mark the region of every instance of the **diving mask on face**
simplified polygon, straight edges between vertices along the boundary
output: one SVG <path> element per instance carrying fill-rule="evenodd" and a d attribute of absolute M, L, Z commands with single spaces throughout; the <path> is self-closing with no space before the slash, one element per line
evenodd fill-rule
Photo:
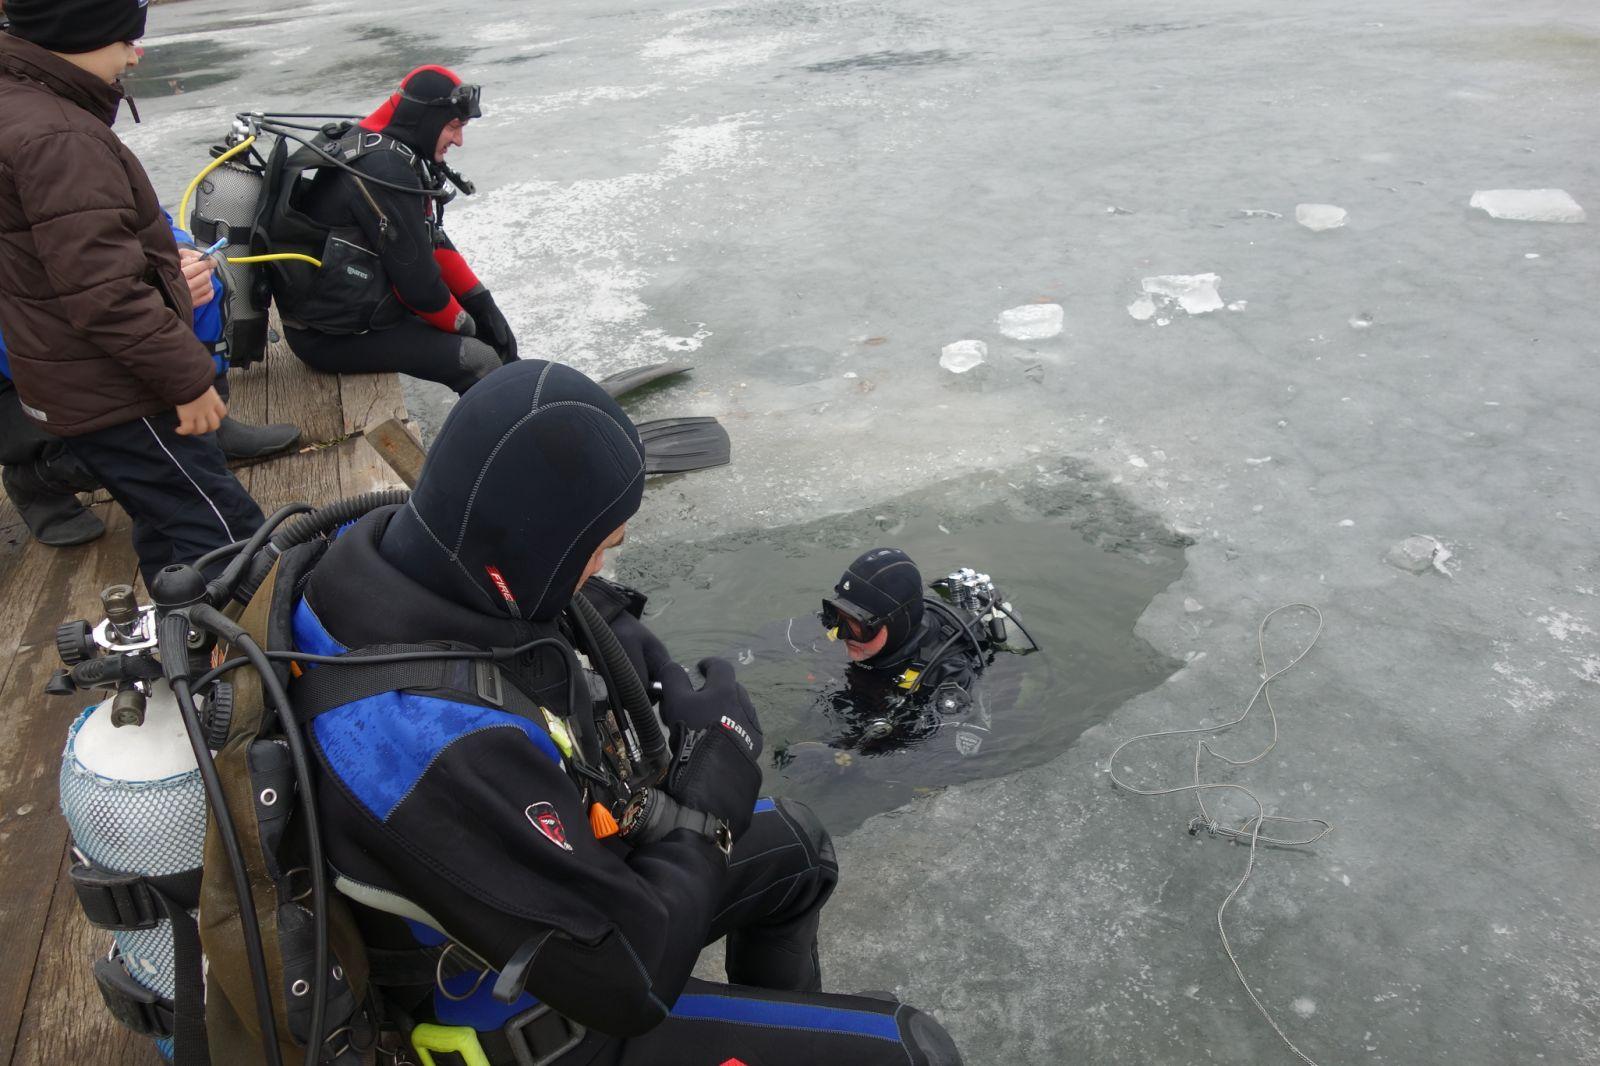
<path fill-rule="evenodd" d="M 889 616 L 877 616 L 848 600 L 824 598 L 819 616 L 830 640 L 844 639 L 860 643 L 867 643 L 886 622 Z"/>

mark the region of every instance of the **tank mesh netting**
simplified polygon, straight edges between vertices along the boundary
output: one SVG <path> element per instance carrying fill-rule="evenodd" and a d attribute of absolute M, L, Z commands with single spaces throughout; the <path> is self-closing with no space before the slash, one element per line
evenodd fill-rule
<path fill-rule="evenodd" d="M 115 871 L 162 875 L 198 868 L 202 863 L 207 810 L 197 769 L 156 781 L 134 782 L 105 778 L 86 769 L 76 758 L 74 746 L 79 730 L 93 708 L 81 715 L 70 729 L 60 775 L 61 802 L 76 848 L 96 865 Z M 169 998 L 173 992 L 173 947 L 169 921 L 163 919 L 155 929 L 122 931 L 112 934 L 132 975 L 142 983 Z"/>
<path fill-rule="evenodd" d="M 197 231 L 207 231 L 206 222 L 223 223 L 222 232 L 209 231 L 210 241 L 225 233 L 234 243 L 227 254 L 238 256 L 251 254 L 247 243 L 262 186 L 262 179 L 251 170 L 228 163 L 212 172 L 200 185 L 196 196 L 195 219 L 203 224 L 196 227 Z M 220 266 L 226 275 L 229 313 L 233 319 L 249 319 L 259 314 L 250 305 L 248 282 L 252 267 L 232 264 L 224 259 Z"/>

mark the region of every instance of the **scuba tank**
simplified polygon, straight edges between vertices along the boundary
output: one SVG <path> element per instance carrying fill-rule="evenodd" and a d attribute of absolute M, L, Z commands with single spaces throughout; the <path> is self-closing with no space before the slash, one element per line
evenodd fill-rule
<path fill-rule="evenodd" d="M 191 225 L 197 240 L 208 245 L 225 236 L 235 247 L 257 252 L 256 230 L 266 183 L 260 169 L 231 159 L 206 175 L 199 183 Z M 268 329 L 267 309 L 270 299 L 266 279 L 258 265 L 230 262 L 225 256 L 218 264 L 225 277 L 227 292 L 223 345 L 232 367 L 244 367 L 264 358 Z"/>
<path fill-rule="evenodd" d="M 163 887 L 186 912 L 196 906 L 208 812 L 199 772 L 175 700 L 165 681 L 154 681 L 146 703 L 144 725 L 120 729 L 115 695 L 85 710 L 69 729 L 59 777 L 61 809 L 69 824 L 76 859 L 71 876 L 87 908 L 123 895 L 128 902 L 136 901 L 130 879 L 148 880 Z M 95 978 L 115 1016 L 124 1020 L 148 1014 L 151 1019 L 170 1011 L 177 989 L 173 919 L 137 903 L 111 931 L 113 951 L 95 962 Z M 163 1057 L 172 1058 L 172 1040 L 158 1025 L 141 1030 L 154 1038 Z"/>

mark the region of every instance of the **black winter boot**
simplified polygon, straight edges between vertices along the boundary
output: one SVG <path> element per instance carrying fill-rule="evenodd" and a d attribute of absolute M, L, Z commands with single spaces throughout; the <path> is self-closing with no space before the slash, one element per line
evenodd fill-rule
<path fill-rule="evenodd" d="M 106 527 L 99 518 L 83 506 L 73 492 L 54 487 L 41 480 L 31 468 L 6 466 L 0 472 L 0 481 L 31 533 L 40 543 L 55 547 L 73 546 L 93 541 L 105 533 Z"/>
<path fill-rule="evenodd" d="M 287 450 L 299 442 L 301 435 L 297 427 L 287 424 L 272 424 L 264 426 L 254 426 L 240 422 L 225 415 L 216 434 L 218 445 L 228 459 L 250 459 L 263 457 Z"/>

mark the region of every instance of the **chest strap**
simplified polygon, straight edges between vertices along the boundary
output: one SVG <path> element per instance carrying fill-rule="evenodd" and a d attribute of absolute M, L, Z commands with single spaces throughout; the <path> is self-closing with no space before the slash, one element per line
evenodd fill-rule
<path fill-rule="evenodd" d="M 538 706 L 518 688 L 507 681 L 496 663 L 487 659 L 434 658 L 383 663 L 362 663 L 362 658 L 401 652 L 441 652 L 440 647 L 423 645 L 375 645 L 343 656 L 339 664 L 322 664 L 308 670 L 293 682 L 289 693 L 304 726 L 318 716 L 358 700 L 395 691 L 442 691 L 469 696 L 475 702 L 508 712 L 533 722 L 542 730 L 548 729 Z"/>

